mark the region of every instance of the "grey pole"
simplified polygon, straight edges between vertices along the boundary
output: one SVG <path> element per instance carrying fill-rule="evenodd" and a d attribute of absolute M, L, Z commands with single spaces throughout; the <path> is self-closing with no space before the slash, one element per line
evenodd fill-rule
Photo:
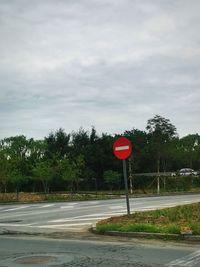
<path fill-rule="evenodd" d="M 124 180 L 125 188 L 126 196 L 127 210 L 127 214 L 130 215 L 130 207 L 129 202 L 128 189 L 127 174 L 126 165 L 126 161 L 127 160 L 123 159 L 123 168 Z"/>

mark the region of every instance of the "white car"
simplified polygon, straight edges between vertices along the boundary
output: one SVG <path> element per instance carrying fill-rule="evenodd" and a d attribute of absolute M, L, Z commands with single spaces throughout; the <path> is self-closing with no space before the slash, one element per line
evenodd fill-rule
<path fill-rule="evenodd" d="M 180 170 L 179 171 L 179 175 L 182 176 L 190 176 L 191 175 L 196 176 L 197 174 L 197 172 L 190 168 L 184 168 Z"/>

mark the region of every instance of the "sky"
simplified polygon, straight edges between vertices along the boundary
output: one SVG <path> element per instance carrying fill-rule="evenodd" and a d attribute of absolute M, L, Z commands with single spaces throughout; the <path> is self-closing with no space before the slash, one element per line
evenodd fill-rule
<path fill-rule="evenodd" d="M 30 138 L 41 139 L 52 131 L 62 128 L 68 133 L 76 131 L 81 127 L 89 131 L 93 125 L 99 134 L 103 132 L 111 134 L 122 133 L 126 130 L 136 129 L 145 130 L 147 120 L 158 114 L 168 119 L 175 126 L 180 137 L 195 133 L 200 133 L 200 22 L 200 0 L 55 0 L 36 0 L 32 1 L 22 0 L 0 0 L 0 138 L 8 137 L 22 134 Z"/>

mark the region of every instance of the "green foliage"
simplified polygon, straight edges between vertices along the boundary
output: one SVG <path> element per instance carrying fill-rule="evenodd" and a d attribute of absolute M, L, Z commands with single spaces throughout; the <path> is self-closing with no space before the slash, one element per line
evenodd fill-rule
<path fill-rule="evenodd" d="M 193 232 L 194 235 L 200 235 L 200 222 L 195 222 L 197 223 L 193 223 L 189 224 L 189 226 Z"/>
<path fill-rule="evenodd" d="M 166 171 L 166 163 L 168 151 L 167 147 L 169 146 L 171 139 L 172 141 L 175 136 L 176 138 L 176 130 L 175 126 L 170 123 L 169 119 L 164 119 L 166 118 L 159 116 L 161 115 L 155 115 L 154 118 L 148 120 L 146 128 L 149 134 L 149 148 L 151 152 L 151 154 L 155 156 L 155 162 L 156 170 L 159 174 L 160 170 L 160 166 L 161 162 L 162 159 L 163 161 L 164 170 Z"/>
<path fill-rule="evenodd" d="M 53 177 L 53 169 L 51 165 L 51 162 L 46 160 L 47 161 L 42 161 L 37 163 L 35 167 L 33 169 L 33 174 L 36 180 L 40 181 L 40 183 L 41 181 L 44 189 L 44 191 L 46 195 L 49 191 L 49 184 L 51 181 Z"/>
<path fill-rule="evenodd" d="M 80 156 L 77 156 L 76 160 L 74 161 L 67 159 L 62 160 L 60 163 L 61 171 L 62 175 L 62 179 L 68 183 L 71 191 L 73 190 L 74 185 L 76 185 L 76 189 L 78 192 L 80 180 L 81 182 L 82 180 L 81 176 L 82 174 L 82 170 L 84 167 L 84 159 L 82 155 L 78 155 Z"/>
<path fill-rule="evenodd" d="M 144 171 L 140 171 L 146 169 L 147 172 L 150 172 L 151 170 L 149 165 L 148 167 L 148 163 L 151 158 L 149 154 L 148 145 L 148 135 L 146 132 L 138 130 L 139 129 L 134 129 L 130 131 L 125 131 L 124 136 L 130 140 L 133 146 L 133 153 L 131 157 L 130 158 L 132 165 L 133 173 L 142 172 Z"/>
<path fill-rule="evenodd" d="M 109 187 L 111 191 L 112 191 L 114 187 L 119 186 L 121 178 L 121 176 L 118 172 L 110 170 L 106 171 L 105 171 L 103 176 L 106 183 L 106 185 L 107 183 Z"/>
<path fill-rule="evenodd" d="M 97 224 L 96 228 L 98 232 L 103 233 L 107 231 L 111 231 L 130 232 L 138 232 L 155 233 L 174 234 L 180 234 L 181 230 L 180 226 L 178 226 L 174 224 L 168 225 L 164 227 L 163 227 L 156 225 L 144 223 L 128 224 L 130 223 L 122 224 L 118 223 L 114 224 L 111 223 L 107 224 Z"/>
<path fill-rule="evenodd" d="M 57 159 L 61 159 L 69 156 L 70 148 L 69 143 L 70 139 L 70 135 L 65 133 L 63 129 L 61 127 L 60 129 L 55 132 L 56 133 L 51 132 L 48 137 L 45 138 L 45 142 L 47 146 L 46 152 L 45 153 L 45 157 L 48 158 L 54 158 L 56 154 Z"/>
<path fill-rule="evenodd" d="M 41 184 L 43 184 L 43 191 L 47 190 L 61 191 L 64 189 L 69 189 L 73 191 L 86 190 L 94 190 L 96 191 L 108 189 L 119 189 L 122 184 L 121 178 L 122 170 L 122 166 L 121 161 L 115 158 L 113 154 L 113 143 L 120 135 L 112 135 L 105 133 L 98 135 L 94 127 L 92 127 L 91 131 L 87 131 L 82 128 L 69 134 L 61 128 L 51 133 L 42 140 L 27 139 L 24 135 L 14 136 L 0 140 L 0 191 L 15 191 L 19 190 L 28 191 L 41 191 Z M 191 167 L 196 170 L 200 170 L 200 134 L 189 135 L 179 139 L 176 133 L 176 128 L 171 124 L 169 120 L 158 115 L 147 121 L 147 131 L 142 131 L 135 129 L 125 131 L 123 135 L 131 140 L 133 147 L 133 152 L 128 161 L 128 176 L 133 183 L 133 190 L 137 190 L 144 193 L 151 192 L 155 192 L 157 185 L 157 178 L 150 176 L 137 176 L 137 173 L 141 173 L 167 171 L 176 171 L 184 167 Z M 161 191 L 182 191 L 191 190 L 200 188 L 200 175 L 197 177 L 172 177 L 160 178 L 160 187 Z M 46 171 L 39 178 L 36 174 L 36 168 L 39 173 L 43 167 Z"/>
<path fill-rule="evenodd" d="M 175 224 L 170 224 L 168 225 L 163 228 L 161 228 L 161 232 L 169 234 L 180 234 L 181 232 L 181 227 Z"/>
<path fill-rule="evenodd" d="M 5 193 L 6 192 L 6 188 L 8 181 L 9 177 L 8 179 L 9 168 L 8 166 L 9 164 L 5 154 L 4 155 L 3 151 L 0 151 L 0 187 L 1 191 L 3 188 Z"/>
<path fill-rule="evenodd" d="M 143 223 L 139 224 L 135 223 L 137 224 L 127 224 L 122 227 L 121 228 L 120 230 L 124 232 L 141 232 L 158 233 L 160 231 L 159 228 L 154 225 L 150 224 L 147 224 Z"/>
<path fill-rule="evenodd" d="M 120 231 L 121 227 L 121 224 L 97 224 L 96 226 L 96 230 L 101 233 L 103 233 L 107 231 Z"/>
<path fill-rule="evenodd" d="M 74 165 L 70 163 L 68 159 L 66 159 L 62 161 L 61 165 L 62 175 L 62 179 L 67 182 L 68 182 L 71 192 L 73 189 L 73 184 L 76 179 L 76 174 L 77 176 L 76 170 Z"/>
<path fill-rule="evenodd" d="M 88 194 L 84 193 L 80 194 L 74 193 L 73 194 L 68 192 L 64 193 L 51 193 L 47 195 L 46 195 L 39 193 L 28 193 L 20 192 L 20 194 L 18 200 L 15 193 L 0 193 L 0 202 L 3 203 L 15 202 L 16 200 L 25 203 L 32 203 L 44 201 L 55 201 L 53 202 L 60 201 L 77 201 L 96 200 L 102 200 L 109 199 L 113 198 L 112 195 L 104 194 Z"/>
<path fill-rule="evenodd" d="M 200 203 L 195 203 L 197 204 L 193 204 L 164 209 L 156 210 L 141 212 L 136 212 L 130 216 L 112 217 L 108 219 L 98 222 L 96 226 L 97 230 L 101 232 L 110 231 L 135 232 L 161 233 L 168 234 L 179 234 L 184 231 L 191 230 L 194 235 L 200 235 Z"/>
<path fill-rule="evenodd" d="M 160 224 L 168 222 L 174 224 L 172 223 L 177 223 L 180 221 L 184 222 L 182 221 L 190 222 L 200 220 L 200 203 L 196 203 L 198 204 L 193 204 L 175 207 L 145 212 L 140 212 L 136 213 L 136 217 L 139 219 L 145 218 L 143 219 L 148 218 L 149 221 L 154 222 L 158 219 Z"/>

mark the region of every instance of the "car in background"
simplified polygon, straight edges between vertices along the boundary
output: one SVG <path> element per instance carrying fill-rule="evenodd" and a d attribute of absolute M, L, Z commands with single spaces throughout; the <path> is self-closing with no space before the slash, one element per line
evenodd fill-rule
<path fill-rule="evenodd" d="M 182 168 L 184 169 L 180 169 L 178 173 L 180 176 L 196 176 L 199 174 L 197 172 L 190 168 Z"/>

